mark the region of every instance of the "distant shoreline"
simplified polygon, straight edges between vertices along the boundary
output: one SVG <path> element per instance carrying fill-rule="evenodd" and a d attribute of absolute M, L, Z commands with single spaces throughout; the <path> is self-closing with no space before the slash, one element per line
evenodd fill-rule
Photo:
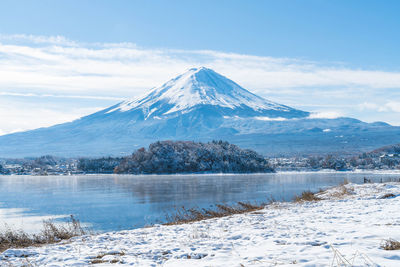
<path fill-rule="evenodd" d="M 254 175 L 267 175 L 292 174 L 329 174 L 329 173 L 336 174 L 352 174 L 356 173 L 361 174 L 400 174 L 400 170 L 348 170 L 344 171 L 328 170 L 317 170 L 313 171 L 309 170 L 301 171 L 303 170 L 283 171 L 270 172 L 250 173 L 187 173 L 165 174 L 156 174 L 158 173 L 150 174 L 130 174 L 118 173 L 120 174 L 112 173 L 92 173 L 70 174 L 58 174 L 41 175 L 29 174 L 12 174 L 6 175 L 0 174 L 0 176 L 5 176 L 9 177 L 12 176 L 16 176 L 49 177 L 53 176 L 57 177 L 64 176 L 66 177 L 71 176 L 231 176 Z"/>

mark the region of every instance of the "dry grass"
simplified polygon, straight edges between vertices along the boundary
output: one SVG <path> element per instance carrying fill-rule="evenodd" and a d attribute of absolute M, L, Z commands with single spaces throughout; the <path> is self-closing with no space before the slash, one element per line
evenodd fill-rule
<path fill-rule="evenodd" d="M 228 216 L 236 214 L 241 214 L 249 212 L 255 212 L 262 209 L 267 205 L 266 203 L 258 204 L 251 203 L 247 202 L 239 202 L 235 205 L 225 205 L 219 204 L 215 205 L 217 209 L 206 209 L 192 208 L 188 209 L 184 207 L 177 209 L 174 213 L 166 215 L 166 221 L 165 225 L 171 225 L 182 224 L 204 220 L 208 219 Z M 317 201 L 321 200 L 316 194 L 310 191 L 305 191 L 299 196 L 295 197 L 294 201 L 297 202 L 313 201 Z M 270 197 L 269 204 L 276 202 L 276 200 Z"/>
<path fill-rule="evenodd" d="M 319 201 L 323 199 L 318 195 L 323 193 L 328 190 L 319 189 L 319 192 L 303 191 L 300 196 L 295 196 L 293 201 L 298 203 L 302 202 Z M 329 195 L 335 198 L 340 198 L 346 195 L 350 195 L 354 193 L 354 191 L 353 193 L 354 188 L 347 186 L 346 188 L 346 185 L 350 182 L 346 179 L 344 179 L 342 183 L 338 186 L 333 188 L 337 188 L 337 191 L 334 192 Z"/>
<path fill-rule="evenodd" d="M 386 241 L 385 239 L 381 245 L 381 248 L 385 250 L 400 250 L 400 242 L 393 239 L 387 239 Z"/>
<path fill-rule="evenodd" d="M 91 260 L 90 263 L 91 264 L 100 264 L 107 263 L 116 264 L 122 262 L 118 259 L 113 259 L 109 261 L 101 259 L 93 259 L 95 260 Z"/>
<path fill-rule="evenodd" d="M 322 199 L 318 197 L 317 198 L 316 194 L 310 191 L 303 191 L 301 195 L 299 196 L 295 196 L 294 201 L 295 202 L 299 202 L 314 201 L 318 201 Z"/>
<path fill-rule="evenodd" d="M 350 258 L 346 258 L 339 250 L 330 245 L 331 248 L 334 254 L 333 259 L 330 265 L 332 267 L 336 266 L 345 267 L 349 266 L 347 267 L 359 266 L 359 264 L 355 264 L 355 260 L 363 262 L 361 266 L 380 266 L 371 260 L 369 256 L 357 250 L 355 252 Z"/>
<path fill-rule="evenodd" d="M 47 220 L 43 222 L 43 230 L 38 234 L 28 234 L 22 230 L 18 230 L 7 229 L 3 232 L 0 233 L 0 252 L 7 250 L 9 248 L 19 248 L 31 246 L 37 246 L 46 244 L 53 243 L 73 237 L 85 234 L 85 230 L 81 227 L 80 222 L 71 215 L 69 221 L 65 224 L 60 225 L 56 224 L 51 220 Z"/>
<path fill-rule="evenodd" d="M 175 213 L 166 215 L 166 221 L 165 225 L 172 225 L 181 224 L 199 221 L 208 219 L 228 216 L 236 214 L 240 214 L 260 210 L 265 207 L 265 204 L 253 204 L 245 202 L 239 202 L 235 205 L 227 205 L 217 204 L 215 209 L 201 209 L 195 208 L 187 209 L 183 207 L 175 211 Z"/>
<path fill-rule="evenodd" d="M 352 195 L 354 193 L 351 188 L 347 188 L 346 186 L 342 184 L 342 185 L 339 186 L 337 191 L 331 194 L 331 196 L 337 198 L 341 198 L 347 195 Z"/>
<path fill-rule="evenodd" d="M 122 262 L 121 261 L 121 260 L 117 258 L 111 259 L 113 260 L 107 260 L 103 259 L 103 257 L 109 255 L 118 256 L 120 257 L 125 255 L 125 253 L 123 250 L 122 252 L 108 253 L 103 253 L 98 255 L 90 261 L 91 264 L 95 264 L 110 263 L 114 264 Z"/>
<path fill-rule="evenodd" d="M 100 264 L 105 263 L 107 262 L 101 259 L 94 259 L 89 262 L 92 264 Z"/>
<path fill-rule="evenodd" d="M 397 196 L 391 193 L 388 193 L 379 198 L 382 199 L 386 199 L 395 197 Z"/>
<path fill-rule="evenodd" d="M 93 258 L 90 262 L 90 264 L 95 264 L 110 263 L 117 264 L 115 263 L 120 263 L 122 262 L 121 257 L 126 255 L 124 251 L 119 252 L 117 251 L 115 252 L 102 253 Z M 107 260 L 103 259 L 104 256 L 108 256 L 109 255 L 116 256 L 118 257 L 111 260 Z"/>

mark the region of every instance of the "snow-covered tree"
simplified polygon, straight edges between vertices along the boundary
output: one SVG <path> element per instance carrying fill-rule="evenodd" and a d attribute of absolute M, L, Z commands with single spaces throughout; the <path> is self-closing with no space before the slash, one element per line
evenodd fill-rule
<path fill-rule="evenodd" d="M 273 170 L 266 159 L 252 150 L 242 149 L 235 145 L 222 141 L 214 141 L 206 143 L 187 141 L 159 141 L 150 145 L 148 149 L 142 148 L 138 150 L 129 157 L 126 157 L 115 170 L 116 173 L 190 173 L 202 172 L 223 173 L 239 173 L 262 172 L 272 172 Z"/>

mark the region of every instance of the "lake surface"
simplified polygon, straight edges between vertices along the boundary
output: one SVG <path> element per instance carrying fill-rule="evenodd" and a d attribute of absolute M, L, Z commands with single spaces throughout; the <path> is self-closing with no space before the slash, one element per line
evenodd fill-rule
<path fill-rule="evenodd" d="M 27 231 L 37 231 L 41 226 L 43 219 L 56 218 L 60 220 L 64 217 L 72 214 L 95 231 L 108 231 L 137 228 L 154 223 L 164 222 L 166 215 L 183 206 L 187 208 L 194 207 L 210 208 L 215 204 L 231 204 L 239 201 L 266 202 L 271 198 L 278 200 L 289 201 L 295 196 L 306 190 L 315 191 L 342 183 L 345 179 L 357 183 L 363 183 L 364 177 L 376 181 L 391 181 L 400 179 L 400 174 L 354 173 L 278 173 L 276 174 L 216 175 L 172 175 L 158 176 L 110 175 L 61 176 L 0 176 L 0 225 L 7 225 L 12 228 L 22 228 Z"/>

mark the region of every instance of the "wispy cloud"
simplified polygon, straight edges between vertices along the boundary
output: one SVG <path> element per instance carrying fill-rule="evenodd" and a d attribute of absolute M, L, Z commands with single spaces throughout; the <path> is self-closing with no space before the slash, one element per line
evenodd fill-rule
<path fill-rule="evenodd" d="M 360 119 L 377 120 L 374 116 L 363 117 L 362 104 L 373 100 L 377 103 L 384 103 L 385 108 L 381 113 L 381 120 L 385 120 L 385 112 L 399 112 L 400 92 L 400 73 L 395 71 L 353 69 L 343 64 L 324 64 L 300 59 L 263 57 L 259 56 L 206 50 L 197 50 L 193 51 L 166 49 L 145 49 L 131 43 L 83 43 L 70 40 L 62 36 L 49 37 L 28 35 L 0 35 L 0 98 L 7 97 L 8 104 L 15 97 L 32 98 L 32 104 L 29 113 L 34 114 L 35 110 L 47 105 L 43 101 L 35 108 L 35 104 L 38 98 L 49 98 L 66 99 L 59 105 L 64 105 L 64 113 L 70 113 L 68 99 L 74 99 L 75 103 L 88 99 L 103 101 L 97 107 L 131 97 L 135 97 L 194 66 L 207 66 L 227 76 L 246 88 L 269 99 L 298 107 L 307 107 L 320 106 L 317 111 L 321 114 L 328 112 L 359 117 Z M 21 122 L 25 120 L 22 114 L 20 119 L 15 115 L 15 129 L 24 129 L 42 126 L 43 122 L 35 121 L 28 126 Z M 390 117 L 391 122 L 400 124 L 400 118 L 396 121 L 395 117 Z M 4 109 L 2 115 L 12 112 Z M 77 116 L 84 114 L 71 112 Z M 82 101 L 81 110 L 85 107 Z M 2 120 L 3 124 L 10 123 Z M 19 120 L 21 127 L 17 127 Z"/>
<path fill-rule="evenodd" d="M 71 121 L 85 114 L 88 114 L 97 111 L 100 107 L 84 108 L 86 107 L 78 108 L 69 108 L 67 112 L 62 108 L 44 105 L 38 103 L 37 106 L 34 102 L 30 104 L 22 103 L 13 103 L 11 106 L 9 101 L 4 101 L 0 100 L 0 135 L 26 130 L 33 129 L 40 127 L 46 127 L 65 122 Z"/>
<path fill-rule="evenodd" d="M 50 98 L 66 98 L 85 99 L 102 100 L 106 100 L 121 101 L 125 99 L 126 98 L 120 97 L 105 96 L 85 95 L 65 95 L 46 94 L 28 93 L 24 93 L 4 92 L 0 92 L 0 96 L 4 96 L 25 97 L 29 97 Z"/>
<path fill-rule="evenodd" d="M 335 111 L 327 111 L 323 112 L 315 112 L 310 114 L 309 118 L 313 118 L 320 119 L 324 118 L 327 119 L 333 119 L 338 118 L 343 116 L 344 115 L 340 113 Z"/>
<path fill-rule="evenodd" d="M 346 86 L 376 88 L 400 88 L 400 72 L 391 72 L 363 70 L 356 70 L 339 66 L 326 66 L 313 62 L 296 59 L 264 57 L 204 50 L 192 51 L 162 49 L 144 49 L 128 43 L 114 44 L 81 44 L 59 36 L 55 37 L 49 37 L 17 35 L 7 36 L 2 35 L 0 39 L 0 54 L 2 59 L 0 66 L 0 86 L 4 88 L 12 84 L 16 87 L 44 88 L 52 91 L 56 90 L 65 91 L 105 91 L 116 90 L 124 94 L 131 92 L 136 92 L 158 85 L 173 76 L 192 66 L 205 65 L 231 77 L 247 87 L 259 91 L 264 88 L 270 88 L 274 89 L 325 86 Z M 25 42 L 16 44 L 12 42 L 21 40 Z"/>
<path fill-rule="evenodd" d="M 370 110 L 378 112 L 399 112 L 400 114 L 400 101 L 387 101 L 389 102 L 379 104 L 377 103 L 365 102 L 361 104 L 359 104 L 359 108 L 362 110 Z"/>
<path fill-rule="evenodd" d="M 43 44 L 54 44 L 66 46 L 66 45 L 71 46 L 78 46 L 78 43 L 68 39 L 63 36 L 42 36 L 34 35 L 18 34 L 14 34 L 8 35 L 0 34 L 0 40 L 5 41 L 10 41 L 14 43 Z"/>

